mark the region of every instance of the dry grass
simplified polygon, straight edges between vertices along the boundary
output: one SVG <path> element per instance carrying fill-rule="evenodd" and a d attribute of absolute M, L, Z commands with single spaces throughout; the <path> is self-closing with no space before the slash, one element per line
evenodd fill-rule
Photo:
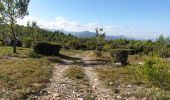
<path fill-rule="evenodd" d="M 130 67 L 120 68 L 114 68 L 110 66 L 111 67 L 101 66 L 103 67 L 98 68 L 100 67 L 95 68 L 95 70 L 98 74 L 99 79 L 103 81 L 107 86 L 113 86 L 117 84 L 128 83 L 135 83 L 135 78 L 133 74 L 133 72 Z"/>
<path fill-rule="evenodd" d="M 139 62 L 143 62 L 144 60 L 142 55 L 129 55 L 128 60 L 129 63 L 132 64 L 138 64 Z"/>
<path fill-rule="evenodd" d="M 64 55 L 70 56 L 73 57 L 78 54 L 83 54 L 84 52 L 85 51 L 77 50 L 69 50 L 61 49 L 60 53 Z"/>
<path fill-rule="evenodd" d="M 12 47 L 0 47 L 0 57 L 1 59 L 9 57 L 15 57 L 26 58 L 28 54 L 28 53 L 32 50 L 28 48 L 24 48 L 18 47 L 17 50 L 18 53 L 17 54 L 13 54 L 12 51 Z"/>
<path fill-rule="evenodd" d="M 84 69 L 80 67 L 74 66 L 75 67 L 71 67 L 65 71 L 66 78 L 67 77 L 71 78 L 69 79 L 73 79 L 84 80 L 85 78 L 85 76 Z"/>
<path fill-rule="evenodd" d="M 25 48 L 17 48 L 18 54 L 13 54 L 12 52 L 12 48 L 10 47 L 0 47 L 0 98 L 5 99 L 10 99 L 14 100 L 16 99 L 27 98 L 30 93 L 35 93 L 39 91 L 44 85 L 48 80 L 51 74 L 51 69 L 53 68 L 49 65 L 51 65 L 48 60 L 44 57 L 37 59 L 36 57 L 35 59 L 31 58 L 28 57 L 28 53 L 32 50 L 31 49 Z"/>
<path fill-rule="evenodd" d="M 0 63 L 0 86 L 1 88 L 0 93 L 0 97 L 2 97 L 8 99 L 8 98 L 11 99 L 25 98 L 29 93 L 38 91 L 42 87 L 45 82 L 47 82 L 51 72 L 51 67 L 50 67 L 48 62 L 43 59 L 15 59 L 11 60 L 1 60 Z"/>
<path fill-rule="evenodd" d="M 151 92 L 144 92 L 142 89 L 141 93 L 138 93 L 134 92 L 137 94 L 142 94 L 152 96 L 156 98 L 156 100 L 157 100 L 157 98 L 160 100 L 169 100 L 170 97 L 169 96 L 170 93 L 169 90 L 164 90 L 158 87 L 152 85 L 150 82 L 146 81 L 145 75 L 141 70 L 141 65 L 137 64 L 140 62 L 144 62 L 144 57 L 143 57 L 139 55 L 132 55 L 134 56 L 129 56 L 128 62 L 129 60 L 129 65 L 125 67 L 120 67 L 120 68 L 107 65 L 101 66 L 102 67 L 97 67 L 93 70 L 98 73 L 98 76 L 101 81 L 107 86 L 113 89 L 114 92 L 115 87 L 123 85 L 124 86 L 130 85 L 138 87 L 142 87 L 143 89 L 147 89 Z M 170 64 L 169 61 L 170 63 L 169 59 L 166 59 L 166 63 Z M 152 77 L 157 77 L 156 75 Z M 163 99 L 164 98 L 169 98 L 167 99 Z M 161 75 L 163 74 L 162 72 Z M 159 91 L 154 91 L 157 90 Z M 160 65 L 159 63 L 158 65 Z M 160 97 L 161 99 L 159 99 Z M 159 76 L 160 78 L 160 75 Z"/>

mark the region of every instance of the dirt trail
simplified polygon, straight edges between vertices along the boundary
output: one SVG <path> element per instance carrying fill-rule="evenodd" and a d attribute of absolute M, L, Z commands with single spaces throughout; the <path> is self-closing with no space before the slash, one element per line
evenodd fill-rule
<path fill-rule="evenodd" d="M 86 65 L 86 67 L 84 67 L 85 71 L 85 73 L 89 79 L 92 87 L 93 93 L 95 97 L 95 100 L 113 100 L 114 96 L 113 98 L 113 93 L 110 89 L 106 88 L 103 84 L 98 78 L 97 73 L 96 74 L 93 70 L 93 66 L 91 66 L 91 62 L 92 63 L 90 59 L 92 59 L 88 56 L 86 57 L 84 57 L 83 60 Z"/>
<path fill-rule="evenodd" d="M 86 67 L 85 70 L 85 72 L 89 79 L 92 86 L 92 88 L 95 98 L 95 100 L 113 100 L 114 97 L 111 95 L 113 95 L 110 89 L 108 89 L 99 81 L 97 76 L 96 73 L 93 72 L 92 69 L 93 71 L 92 67 Z"/>
<path fill-rule="evenodd" d="M 76 91 L 77 84 L 73 81 L 72 81 L 63 75 L 63 72 L 68 68 L 72 66 L 77 66 L 82 67 L 85 69 L 85 73 L 89 81 L 90 86 L 93 93 L 92 92 L 91 96 L 96 99 L 93 100 L 113 100 L 112 94 L 111 90 L 106 88 L 98 78 L 97 74 L 94 72 L 93 71 L 93 67 L 91 64 L 90 58 L 88 55 L 81 57 L 83 55 L 75 55 L 75 57 L 77 57 L 81 59 L 82 60 L 77 60 L 78 62 L 82 62 L 82 64 L 71 64 L 71 62 L 77 61 L 75 60 L 70 61 L 72 60 L 65 61 L 68 63 L 66 64 L 56 64 L 54 67 L 52 78 L 50 79 L 50 83 L 48 83 L 47 88 L 46 87 L 43 91 L 43 95 L 41 96 L 37 96 L 38 100 L 83 100 L 83 96 L 87 94 L 84 93 L 83 95 L 83 90 L 82 92 L 78 92 L 82 90 L 80 90 Z M 79 97 L 79 95 L 82 95 L 82 97 Z"/>
<path fill-rule="evenodd" d="M 52 77 L 50 80 L 50 82 L 46 89 L 45 88 L 46 93 L 42 96 L 39 97 L 38 100 L 58 100 L 63 99 L 68 100 L 70 98 L 74 99 L 75 98 L 75 94 L 74 91 L 70 90 L 67 85 L 69 84 L 65 83 L 69 80 L 66 78 L 64 78 L 63 73 L 69 66 L 70 65 L 60 65 L 58 64 L 54 66 L 54 69 Z M 63 96 L 64 93 L 64 98 Z"/>

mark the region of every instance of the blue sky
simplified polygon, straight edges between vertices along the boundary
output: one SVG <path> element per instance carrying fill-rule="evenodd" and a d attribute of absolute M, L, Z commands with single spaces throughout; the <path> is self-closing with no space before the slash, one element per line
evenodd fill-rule
<path fill-rule="evenodd" d="M 170 36 L 170 1 L 168 0 L 31 0 L 29 7 L 29 16 L 28 16 L 22 20 L 17 21 L 20 24 L 25 24 L 28 20 L 32 21 L 33 20 L 37 21 L 40 27 L 52 29 L 63 29 L 67 31 L 93 31 L 95 27 L 103 27 L 105 31 L 108 35 L 125 35 L 130 37 L 141 38 L 154 38 L 161 34 L 163 34 L 167 36 Z"/>

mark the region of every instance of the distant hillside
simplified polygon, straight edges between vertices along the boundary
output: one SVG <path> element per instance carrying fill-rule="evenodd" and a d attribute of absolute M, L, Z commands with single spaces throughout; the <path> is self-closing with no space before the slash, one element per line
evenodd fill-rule
<path fill-rule="evenodd" d="M 60 31 L 66 34 L 71 34 L 77 37 L 95 37 L 96 33 L 94 32 L 85 31 L 81 32 L 70 32 L 62 30 L 57 30 Z M 122 39 L 126 39 L 131 40 L 132 38 L 127 37 L 123 35 L 114 36 L 112 35 L 106 35 L 106 38 L 104 39 L 109 40 Z M 55 30 L 49 30 L 52 31 L 57 31 Z"/>
<path fill-rule="evenodd" d="M 96 34 L 93 32 L 86 31 L 82 32 L 69 32 L 75 36 L 80 37 L 95 37 Z"/>
<path fill-rule="evenodd" d="M 87 31 L 83 31 L 85 32 L 68 32 L 75 36 L 80 37 L 95 37 L 96 33 Z M 122 39 L 128 39 L 128 40 L 133 38 L 129 38 L 123 35 L 115 36 L 110 35 L 106 35 L 106 38 L 104 39 L 109 40 Z"/>
<path fill-rule="evenodd" d="M 109 40 L 122 39 L 132 40 L 134 38 L 130 38 L 123 35 L 113 36 L 109 35 L 111 36 L 107 35 L 109 36 L 105 36 L 107 37 L 104 39 Z"/>

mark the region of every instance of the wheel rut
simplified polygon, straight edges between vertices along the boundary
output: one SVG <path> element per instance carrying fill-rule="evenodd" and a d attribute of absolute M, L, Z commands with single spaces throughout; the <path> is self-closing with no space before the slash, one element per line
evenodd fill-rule
<path fill-rule="evenodd" d="M 85 73 L 87 76 L 90 82 L 93 92 L 95 100 L 113 100 L 114 96 L 113 97 L 113 92 L 110 90 L 112 89 L 110 89 L 103 85 L 103 84 L 99 79 L 97 75 L 98 74 L 93 71 L 93 66 L 90 64 L 92 63 L 90 59 L 90 57 L 84 57 L 83 62 L 84 60 L 85 65 L 84 70 L 85 68 Z"/>
<path fill-rule="evenodd" d="M 70 61 L 66 61 L 69 63 L 65 64 L 58 64 L 54 65 L 53 73 L 51 79 L 50 78 L 50 83 L 47 84 L 47 87 L 42 90 L 42 94 L 41 96 L 37 96 L 36 100 L 89 100 L 87 99 L 83 99 L 83 96 L 87 94 L 83 93 L 85 91 L 81 90 L 76 90 L 77 86 L 74 85 L 79 85 L 74 82 L 74 80 L 70 80 L 70 79 L 64 76 L 64 71 L 68 69 L 69 67 L 76 66 L 81 67 L 83 68 L 88 82 L 90 86 L 87 87 L 92 89 L 92 93 L 90 94 L 91 98 L 90 100 L 113 100 L 113 94 L 111 90 L 104 86 L 100 80 L 98 79 L 97 72 L 96 74 L 93 70 L 93 66 L 91 64 L 90 57 L 80 57 L 80 55 L 74 56 L 78 57 L 77 56 L 82 59 L 77 62 L 82 62 L 79 64 L 73 64 L 70 62 L 75 62 L 74 60 Z M 85 87 L 83 86 L 78 86 L 81 87 Z"/>

